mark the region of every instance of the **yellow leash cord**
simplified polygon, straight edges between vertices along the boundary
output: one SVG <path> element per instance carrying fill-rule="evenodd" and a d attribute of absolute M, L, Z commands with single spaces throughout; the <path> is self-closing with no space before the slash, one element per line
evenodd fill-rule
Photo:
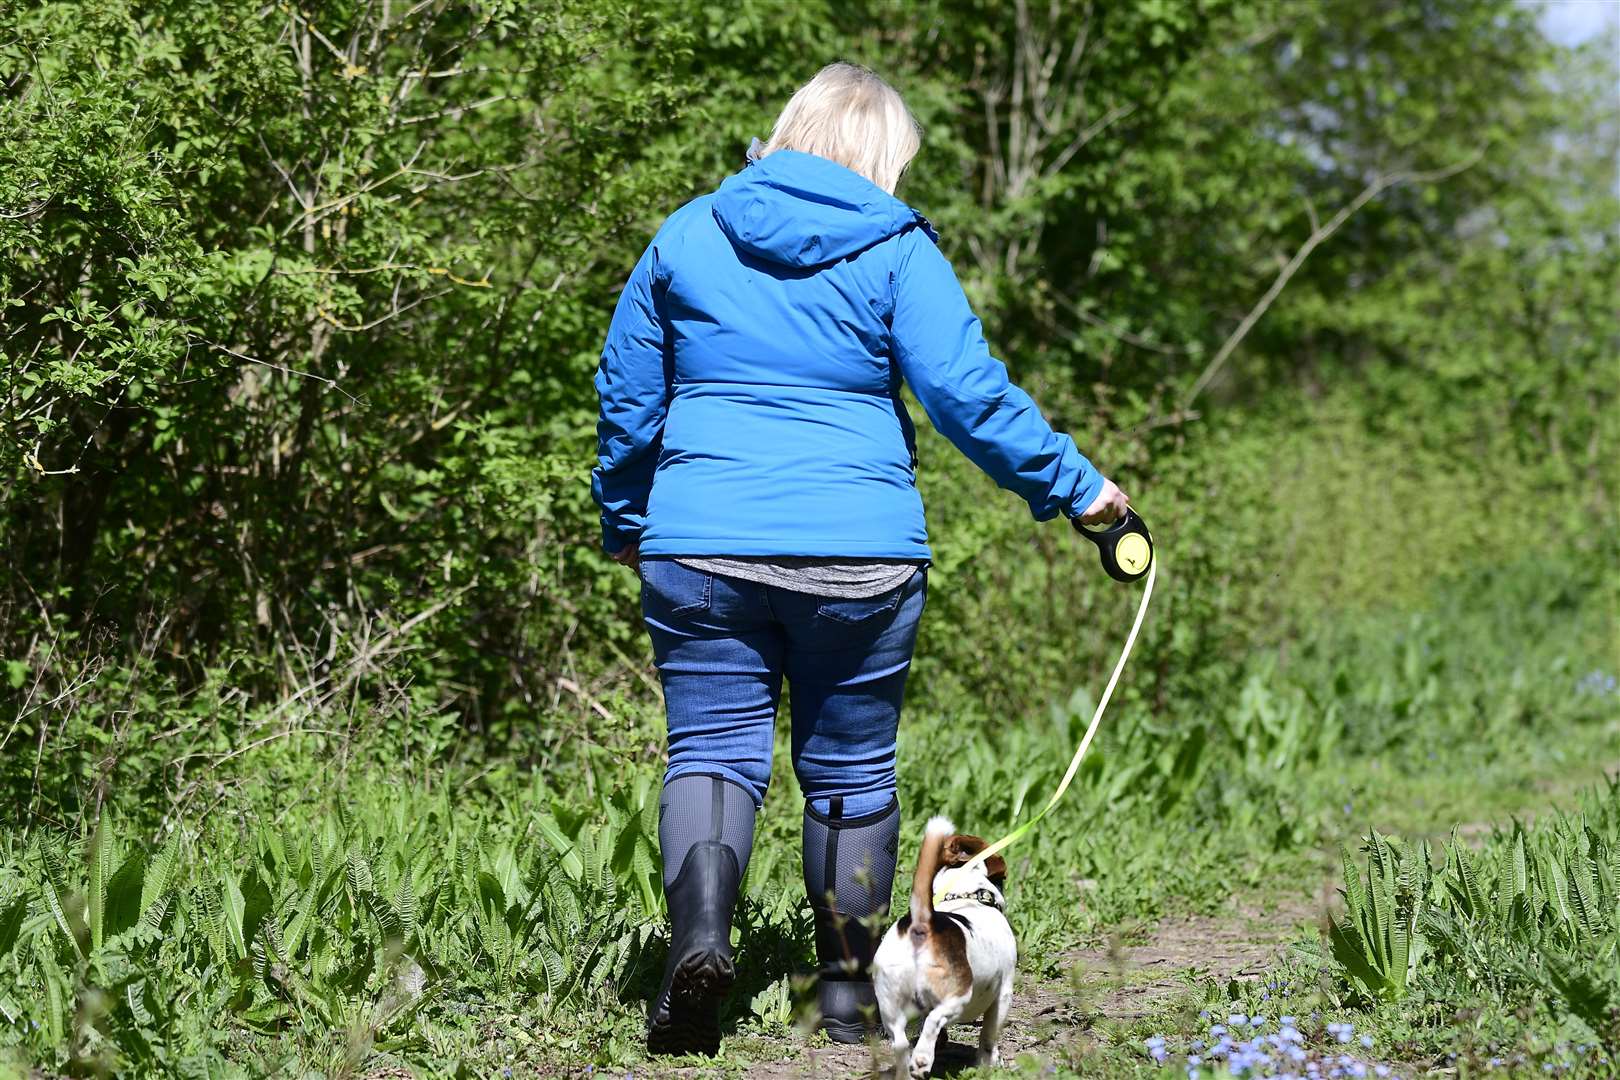
<path fill-rule="evenodd" d="M 1097 731 L 1102 717 L 1134 645 L 1145 616 L 1153 590 L 1157 569 L 1157 558 L 1153 557 L 1146 579 L 1146 583 L 1134 621 L 1121 653 L 1092 718 L 1061 782 L 1046 804 L 1036 815 L 978 853 L 962 869 L 966 870 L 981 864 L 988 858 L 1017 841 L 1044 818 L 1062 798 L 1073 779 Z"/>

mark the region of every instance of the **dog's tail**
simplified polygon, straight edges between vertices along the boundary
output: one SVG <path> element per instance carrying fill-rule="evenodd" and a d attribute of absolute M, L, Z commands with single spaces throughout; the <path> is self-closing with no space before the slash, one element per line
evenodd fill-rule
<path fill-rule="evenodd" d="M 910 907 L 912 934 L 926 934 L 930 927 L 933 914 L 933 882 L 942 860 L 942 851 L 946 839 L 956 831 L 948 817 L 936 816 L 927 822 L 914 876 Z"/>

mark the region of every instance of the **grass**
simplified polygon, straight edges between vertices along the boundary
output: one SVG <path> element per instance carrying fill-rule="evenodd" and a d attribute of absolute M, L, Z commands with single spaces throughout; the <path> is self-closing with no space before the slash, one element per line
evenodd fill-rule
<path fill-rule="evenodd" d="M 1080 1069 L 1099 1056 L 1126 1072 L 1155 1072 L 1154 1051 L 1186 1075 L 1227 1073 L 1236 1055 L 1248 1076 L 1297 1075 L 1306 1060 L 1321 1060 L 1323 1075 L 1414 1075 L 1435 1070 L 1456 1075 L 1614 1076 L 1620 1043 L 1620 906 L 1615 889 L 1620 870 L 1615 855 L 1620 835 L 1619 777 L 1582 792 L 1573 812 L 1546 814 L 1534 824 L 1508 823 L 1474 844 L 1455 836 L 1432 852 L 1426 841 L 1408 845 L 1374 833 L 1366 838 L 1364 866 L 1347 851 L 1340 879 L 1344 908 L 1325 941 L 1312 934 L 1301 939 L 1292 957 L 1259 979 L 1222 986 L 1206 984 L 1179 1004 L 1116 1035 L 1113 1046 L 1070 1062 Z M 1305 1057 L 1291 1061 L 1289 1041 L 1276 1041 L 1282 1016 L 1295 1016 Z M 1237 1028 L 1222 1017 L 1268 1017 L 1234 1048 L 1220 1042 Z M 1258 1052 L 1241 1050 L 1261 1035 Z M 1201 1006 L 1196 1018 L 1189 1016 L 1189 1001 Z"/>
<path fill-rule="evenodd" d="M 537 767 L 521 749 L 493 757 L 457 751 L 436 717 L 354 714 L 291 726 L 356 732 L 345 738 L 287 730 L 161 799 L 116 791 L 77 828 L 37 828 L 0 837 L 0 1062 L 69 1074 L 357 1076 L 400 1067 L 425 1076 L 524 1074 L 585 1066 L 644 1069 L 640 1017 L 664 953 L 663 902 L 656 866 L 656 718 L 643 704 L 609 702 L 622 726 L 593 728 L 589 745 Z M 1598 605 L 1569 601 L 1589 585 L 1523 567 L 1486 590 L 1465 582 L 1424 614 L 1344 619 L 1281 652 L 1256 654 L 1195 701 L 1164 706 L 1125 696 L 1065 802 L 1010 855 L 1026 984 L 1062 986 L 1076 948 L 1148 926 L 1168 912 L 1228 911 L 1232 897 L 1318 896 L 1328 852 L 1375 829 L 1413 839 L 1380 852 L 1374 881 L 1427 944 L 1401 980 L 1385 952 L 1364 971 L 1348 949 L 1310 943 L 1263 983 L 1195 984 L 1144 1019 L 1109 1025 L 1017 1069 L 1078 1068 L 1091 1075 L 1158 1073 L 1144 1040 L 1161 1035 L 1173 1060 L 1210 1027 L 1198 1011 L 1293 1012 L 1309 1052 L 1339 1051 L 1326 1023 L 1353 1022 L 1403 1074 L 1454 1055 L 1472 1069 L 1506 1053 L 1596 1076 L 1569 1047 L 1604 1041 L 1601 999 L 1549 993 L 1614 957 L 1612 910 L 1589 938 L 1521 935 L 1521 922 L 1469 923 L 1453 904 L 1465 843 L 1435 845 L 1419 903 L 1412 891 L 1422 841 L 1462 824 L 1536 811 L 1522 844 L 1575 859 L 1576 820 L 1542 813 L 1573 778 L 1594 776 L 1617 747 L 1606 625 Z M 965 737 L 947 759 L 913 745 L 952 729 L 950 715 L 911 715 L 902 734 L 902 800 L 914 823 L 926 808 L 997 836 L 1055 785 L 1091 706 L 1084 691 L 1066 703 Z M 770 792 L 738 922 L 741 975 L 725 1068 L 781 1057 L 804 993 L 812 930 L 797 878 L 798 797 L 789 778 Z M 1478 870 L 1495 894 L 1514 832 L 1481 837 Z M 1548 885 L 1537 884 L 1530 923 L 1541 928 Z M 1544 943 L 1555 940 L 1574 974 L 1559 974 Z M 1540 983 L 1513 982 L 1508 971 L 1540 971 Z M 1473 975 L 1458 975 L 1457 954 L 1474 957 Z"/>

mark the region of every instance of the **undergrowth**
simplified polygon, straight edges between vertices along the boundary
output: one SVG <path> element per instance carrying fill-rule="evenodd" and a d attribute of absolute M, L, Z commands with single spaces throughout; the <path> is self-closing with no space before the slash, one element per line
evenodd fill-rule
<path fill-rule="evenodd" d="M 1583 789 L 1573 810 L 1506 822 L 1482 835 L 1458 828 L 1442 843 L 1407 842 L 1372 831 L 1356 851 L 1342 851 L 1341 909 L 1330 918 L 1325 936 L 1300 941 L 1290 958 L 1258 980 L 1203 986 L 1199 1019 L 1166 1013 L 1119 1040 L 1113 1055 L 1130 1072 L 1161 1065 L 1193 1076 L 1232 1072 L 1260 1078 L 1300 1075 L 1304 1048 L 1253 1021 L 1285 1019 L 1319 1036 L 1321 1076 L 1412 1076 L 1435 1070 L 1458 1076 L 1523 1075 L 1605 1078 L 1615 1076 L 1620 1041 L 1620 777 Z M 1171 1033 L 1141 1037 L 1149 1029 Z"/>
<path fill-rule="evenodd" d="M 394 1060 L 431 1073 L 638 1061 L 640 1012 L 666 948 L 656 850 L 656 715 L 627 705 L 570 756 L 535 762 L 520 751 L 480 759 L 422 715 L 285 717 L 251 753 L 212 756 L 161 794 L 113 791 L 81 826 L 14 831 L 0 840 L 0 1040 L 20 1060 L 74 1073 L 354 1075 Z M 1012 853 L 1012 902 L 1029 973 L 1061 975 L 1065 948 L 1168 909 L 1217 908 L 1238 893 L 1312 881 L 1312 854 L 1353 827 L 1349 810 L 1374 782 L 1392 802 L 1406 802 L 1436 771 L 1505 759 L 1504 776 L 1565 771 L 1613 735 L 1614 692 L 1592 677 L 1606 630 L 1569 597 L 1592 585 L 1524 567 L 1490 586 L 1510 603 L 1459 620 L 1447 606 L 1481 587 L 1464 581 L 1428 615 L 1331 623 L 1287 652 L 1256 654 L 1231 684 L 1162 709 L 1129 693 L 1114 708 L 1068 799 Z M 1613 953 L 1613 917 L 1591 925 L 1607 954 L 1570 930 L 1570 915 L 1612 904 L 1612 877 L 1594 881 L 1590 906 L 1577 864 L 1600 847 L 1568 818 L 1494 840 L 1473 871 L 1456 842 L 1419 875 L 1420 850 L 1375 841 L 1374 885 L 1354 888 L 1345 933 L 1383 934 L 1363 968 L 1349 967 L 1342 1001 L 1396 1002 L 1412 987 L 1446 1001 L 1435 979 L 1463 980 L 1507 1011 L 1552 986 L 1568 987 L 1559 1016 L 1584 1016 L 1575 988 Z M 903 729 L 901 800 L 911 814 L 944 812 L 996 836 L 1052 791 L 1091 708 L 1082 691 L 1067 703 L 967 735 L 949 715 L 911 715 Z M 797 874 L 797 795 L 789 779 L 769 794 L 738 926 L 742 978 L 728 1012 L 741 1032 L 787 1034 L 805 989 L 812 931 Z M 1502 850 L 1526 852 L 1526 901 L 1474 901 L 1466 881 L 1500 880 Z M 1546 922 L 1546 939 L 1587 967 L 1561 968 L 1520 932 Z M 1409 941 L 1403 954 L 1390 939 L 1392 902 Z"/>

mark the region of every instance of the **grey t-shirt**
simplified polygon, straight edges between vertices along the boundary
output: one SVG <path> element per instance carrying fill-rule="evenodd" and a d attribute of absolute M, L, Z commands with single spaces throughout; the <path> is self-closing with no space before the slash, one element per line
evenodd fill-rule
<path fill-rule="evenodd" d="M 876 596 L 903 585 L 925 563 L 918 561 L 867 559 L 836 559 L 821 557 L 679 557 L 674 560 L 693 569 L 814 595 L 850 599 Z"/>

